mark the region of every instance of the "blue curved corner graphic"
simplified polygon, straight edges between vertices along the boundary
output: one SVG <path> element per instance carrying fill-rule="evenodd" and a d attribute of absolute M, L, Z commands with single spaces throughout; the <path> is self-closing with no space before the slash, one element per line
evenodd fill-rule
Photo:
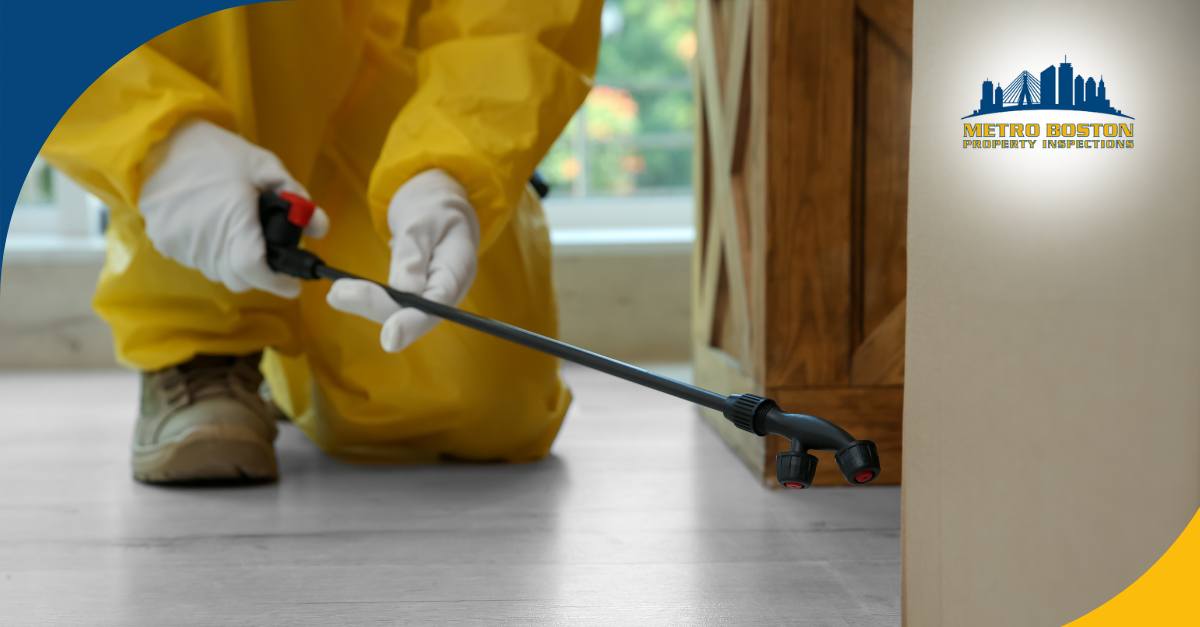
<path fill-rule="evenodd" d="M 0 261 L 22 183 L 41 146 L 59 120 L 83 91 L 112 65 L 140 45 L 177 25 L 219 10 L 249 3 L 226 0 L 159 0 L 61 1 L 51 2 L 4 0 L 0 4 L 0 102 L 0 139 L 4 147 L 0 152 Z"/>
<path fill-rule="evenodd" d="M 985 79 L 982 84 L 982 95 L 979 108 L 961 119 L 996 113 L 1035 110 L 1072 110 L 1106 114 L 1134 119 L 1111 105 L 1103 77 L 1097 82 L 1093 76 L 1084 80 L 1083 75 L 1075 75 L 1072 64 L 1065 58 L 1056 69 L 1053 63 L 1037 76 L 1023 70 L 1006 88 Z"/>

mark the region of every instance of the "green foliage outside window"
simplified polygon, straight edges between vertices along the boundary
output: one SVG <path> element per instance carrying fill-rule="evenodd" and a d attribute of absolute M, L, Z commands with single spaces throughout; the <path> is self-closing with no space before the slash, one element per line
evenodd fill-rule
<path fill-rule="evenodd" d="M 694 114 L 690 74 L 696 51 L 696 38 L 693 28 L 694 0 L 609 0 L 605 7 L 602 45 L 594 90 L 538 167 L 556 196 L 618 195 L 690 192 Z"/>

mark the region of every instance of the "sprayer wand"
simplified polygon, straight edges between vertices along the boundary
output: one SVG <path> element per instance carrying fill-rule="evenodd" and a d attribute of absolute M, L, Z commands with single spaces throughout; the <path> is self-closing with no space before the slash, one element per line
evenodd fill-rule
<path fill-rule="evenodd" d="M 397 303 L 484 333 L 557 357 L 720 412 L 737 427 L 760 436 L 774 433 L 791 439 L 791 450 L 779 453 L 776 460 L 777 480 L 787 488 L 805 488 L 811 486 L 818 459 L 806 452 L 811 449 L 835 451 L 835 460 L 846 480 L 852 484 L 871 483 L 881 471 L 875 443 L 867 440 L 856 440 L 846 431 L 827 421 L 813 416 L 784 413 L 772 400 L 749 394 L 720 395 L 505 323 L 483 317 L 372 281 L 381 287 Z M 302 231 L 311 218 L 316 205 L 303 197 L 286 192 L 265 192 L 259 198 L 259 213 L 267 246 L 267 262 L 274 271 L 306 280 L 367 279 L 328 266 L 316 255 L 299 247 Z"/>

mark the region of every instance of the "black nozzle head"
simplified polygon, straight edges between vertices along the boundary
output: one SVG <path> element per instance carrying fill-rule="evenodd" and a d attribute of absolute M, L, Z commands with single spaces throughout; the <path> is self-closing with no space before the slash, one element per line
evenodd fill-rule
<path fill-rule="evenodd" d="M 776 463 L 777 481 L 783 487 L 793 489 L 801 489 L 811 487 L 817 466 L 818 460 L 815 456 L 801 451 L 785 451 L 777 454 Z"/>
<path fill-rule="evenodd" d="M 848 482 L 855 485 L 867 484 L 876 479 L 880 472 L 880 465 L 878 453 L 876 446 L 872 441 L 864 440 L 857 440 L 839 450 L 835 454 L 835 460 L 841 472 Z"/>

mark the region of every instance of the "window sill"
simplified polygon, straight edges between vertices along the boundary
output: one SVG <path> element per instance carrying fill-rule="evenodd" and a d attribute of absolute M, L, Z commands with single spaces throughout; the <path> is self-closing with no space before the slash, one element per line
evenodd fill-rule
<path fill-rule="evenodd" d="M 600 197 L 583 198 L 558 197 L 553 192 L 542 203 L 547 220 L 552 230 L 563 229 L 638 229 L 650 227 L 692 227 L 694 223 L 694 201 L 691 195 L 659 196 Z"/>
<path fill-rule="evenodd" d="M 601 228 L 558 228 L 550 230 L 555 257 L 690 255 L 694 238 L 694 228 L 686 227 Z M 75 237 L 44 234 L 14 234 L 9 236 L 4 249 L 4 264 L 98 264 L 104 261 L 104 239 L 100 236 Z"/>
<path fill-rule="evenodd" d="M 3 265 L 58 264 L 101 264 L 104 259 L 104 238 L 98 235 L 84 236 L 68 236 L 53 234 L 10 233 L 5 244 Z"/>
<path fill-rule="evenodd" d="M 686 255 L 691 253 L 695 229 L 688 227 L 602 228 L 573 228 L 551 229 L 551 238 L 555 257 L 601 256 Z"/>
<path fill-rule="evenodd" d="M 691 195 L 576 198 L 556 197 L 552 194 L 543 204 L 556 257 L 675 255 L 689 255 L 695 238 L 694 219 L 694 201 Z"/>
<path fill-rule="evenodd" d="M 550 228 L 555 257 L 689 255 L 695 236 L 693 224 L 693 198 L 689 196 L 595 198 L 556 198 L 552 197 L 543 202 Z M 98 235 L 82 236 L 10 231 L 4 251 L 4 264 L 99 264 L 104 260 L 104 238 Z"/>

